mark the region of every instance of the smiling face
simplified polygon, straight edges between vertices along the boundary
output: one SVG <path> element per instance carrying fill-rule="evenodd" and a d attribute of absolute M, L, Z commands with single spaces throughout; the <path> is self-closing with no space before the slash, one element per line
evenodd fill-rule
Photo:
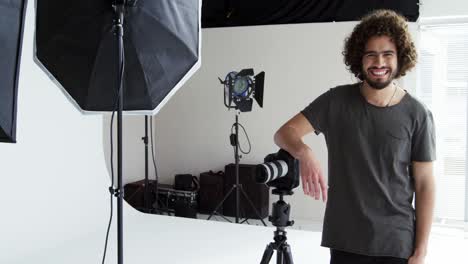
<path fill-rule="evenodd" d="M 398 69 L 397 54 L 396 47 L 389 36 L 376 36 L 369 39 L 367 42 L 362 60 L 362 75 L 365 82 L 371 87 L 375 89 L 384 89 L 391 83 L 397 74 Z"/>

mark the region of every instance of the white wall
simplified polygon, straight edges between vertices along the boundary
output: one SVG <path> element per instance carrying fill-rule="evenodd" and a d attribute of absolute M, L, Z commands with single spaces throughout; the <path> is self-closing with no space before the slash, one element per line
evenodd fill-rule
<path fill-rule="evenodd" d="M 468 4 L 466 0 L 448 0 L 444 1 L 436 0 L 420 0 L 421 4 L 420 9 L 420 17 L 423 18 L 437 17 L 454 16 L 468 16 Z"/>

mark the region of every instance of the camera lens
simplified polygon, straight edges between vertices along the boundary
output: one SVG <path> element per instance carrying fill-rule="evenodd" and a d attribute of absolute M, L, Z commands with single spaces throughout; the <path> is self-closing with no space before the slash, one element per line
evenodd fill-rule
<path fill-rule="evenodd" d="M 288 171 L 288 167 L 287 163 L 283 160 L 274 160 L 276 161 L 269 162 L 262 164 L 257 165 L 256 170 L 256 181 L 259 183 L 268 183 L 276 179 L 284 176 L 287 175 Z"/>

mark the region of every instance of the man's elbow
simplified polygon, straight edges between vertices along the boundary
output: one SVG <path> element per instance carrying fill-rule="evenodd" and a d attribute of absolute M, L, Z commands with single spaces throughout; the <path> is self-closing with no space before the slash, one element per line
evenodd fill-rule
<path fill-rule="evenodd" d="M 282 134 L 282 132 L 281 128 L 279 129 L 275 132 L 275 133 L 273 137 L 274 143 L 278 146 L 280 146 Z"/>
<path fill-rule="evenodd" d="M 294 133 L 292 130 L 292 128 L 286 124 L 286 125 L 281 126 L 276 132 L 274 135 L 274 143 L 280 147 L 283 147 L 283 145 Z"/>

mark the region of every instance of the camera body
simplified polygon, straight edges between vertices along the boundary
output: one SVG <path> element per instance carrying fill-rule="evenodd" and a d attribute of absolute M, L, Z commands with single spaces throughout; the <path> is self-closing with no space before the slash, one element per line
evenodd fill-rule
<path fill-rule="evenodd" d="M 263 183 L 270 187 L 275 188 L 280 192 L 291 192 L 291 190 L 299 186 L 299 160 L 296 159 L 286 151 L 281 148 L 277 153 L 273 153 L 268 155 L 264 158 L 264 163 L 257 165 L 256 172 L 256 181 L 259 183 Z"/>

